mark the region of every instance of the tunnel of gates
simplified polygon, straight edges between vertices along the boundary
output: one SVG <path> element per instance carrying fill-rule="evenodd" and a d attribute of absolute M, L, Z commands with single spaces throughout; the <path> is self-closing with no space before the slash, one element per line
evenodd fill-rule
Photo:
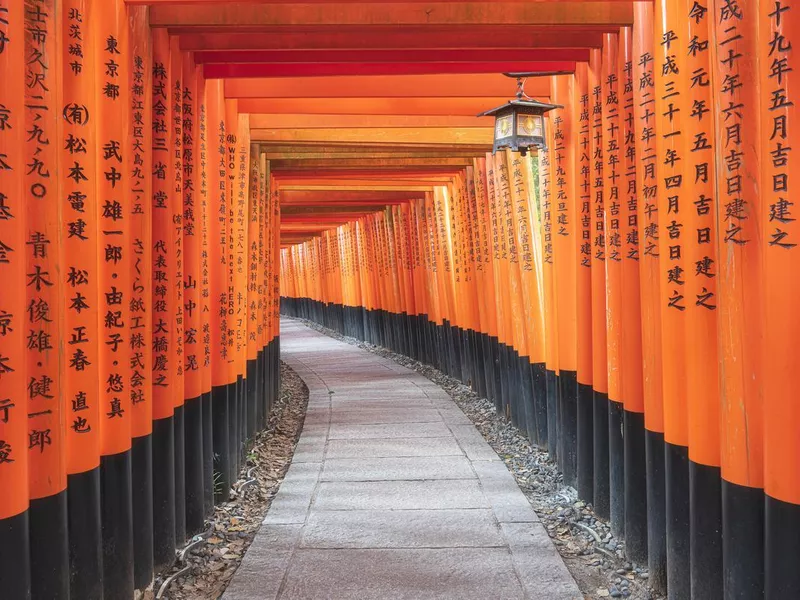
<path fill-rule="evenodd" d="M 215 503 L 227 499 L 254 435 L 265 427 L 278 384 L 278 206 L 265 156 L 251 143 L 247 116 L 238 112 L 235 100 L 224 99 L 221 79 L 205 81 L 190 54 L 181 52 L 165 29 L 150 31 L 146 7 L 128 7 L 116 1 L 2 0 L 0 8 L 0 266 L 0 599 L 129 598 L 152 583 L 154 573 L 174 563 L 176 549 L 201 530 Z"/>
<path fill-rule="evenodd" d="M 625 542 L 629 559 L 649 565 L 651 582 L 674 598 L 800 598 L 800 415 L 795 380 L 800 362 L 796 349 L 798 285 L 798 233 L 791 185 L 794 106 L 792 44 L 800 22 L 795 2 L 665 1 L 634 4 L 634 25 L 609 34 L 573 74 L 552 77 L 552 100 L 565 108 L 549 112 L 548 148 L 528 157 L 506 151 L 479 157 L 408 202 L 393 205 L 281 251 L 281 310 L 430 363 L 485 394 L 531 442 L 550 450 L 565 478 Z"/>

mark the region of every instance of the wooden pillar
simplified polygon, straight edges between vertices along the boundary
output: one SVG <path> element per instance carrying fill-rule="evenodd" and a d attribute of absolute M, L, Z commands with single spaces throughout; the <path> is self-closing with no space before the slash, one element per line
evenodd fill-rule
<path fill-rule="evenodd" d="M 564 456 L 562 434 L 560 427 L 560 381 L 558 359 L 558 335 L 557 331 L 558 309 L 555 299 L 555 281 L 554 226 L 553 155 L 552 122 L 548 122 L 546 129 L 549 136 L 547 148 L 539 151 L 538 156 L 538 198 L 541 236 L 540 245 L 542 256 L 542 278 L 544 297 L 542 304 L 544 317 L 546 377 L 548 437 L 550 454 L 556 458 L 562 471 Z"/>
<path fill-rule="evenodd" d="M 541 261 L 536 261 L 540 254 L 537 247 L 538 236 L 532 231 L 531 202 L 536 196 L 529 179 L 526 175 L 530 159 L 506 150 L 506 156 L 510 166 L 509 173 L 509 186 L 512 203 L 511 210 L 513 221 L 512 226 L 521 286 L 517 292 L 520 297 L 522 305 L 517 317 L 523 320 L 527 345 L 518 362 L 519 376 L 519 392 L 522 402 L 522 412 L 525 419 L 523 430 L 532 444 L 537 443 L 538 437 L 536 404 L 534 398 L 533 373 L 532 364 L 544 364 L 544 348 L 541 328 L 542 320 L 542 296 L 538 288 L 537 271 L 541 271 Z"/>
<path fill-rule="evenodd" d="M 619 43 L 619 34 L 605 34 L 602 53 L 601 82 L 602 123 L 603 199 L 603 223 L 606 299 L 606 344 L 608 391 L 608 444 L 610 517 L 612 533 L 624 538 L 625 513 L 624 498 L 624 460 L 622 386 L 622 373 L 625 367 L 622 361 L 622 320 L 624 311 L 622 282 L 624 249 L 623 226 L 623 203 L 621 195 L 624 191 L 624 174 L 621 161 L 622 122 L 618 65 Z"/>
<path fill-rule="evenodd" d="M 694 2 L 685 1 L 681 12 L 688 16 L 678 48 L 685 48 L 685 78 L 689 82 L 683 92 L 687 97 L 684 105 L 690 110 L 680 125 L 683 129 L 683 186 L 681 213 L 685 230 L 681 237 L 685 263 L 681 286 L 687 299 L 685 315 L 687 422 L 689 451 L 691 588 L 693 598 L 723 599 L 722 517 L 720 463 L 719 410 L 720 400 L 719 389 L 716 282 L 718 270 L 716 225 L 714 216 L 715 174 L 713 119 L 699 108 L 712 106 L 709 37 L 710 13 L 696 10 Z"/>
<path fill-rule="evenodd" d="M 200 326 L 199 333 L 202 358 L 200 362 L 202 401 L 203 439 L 203 481 L 204 515 L 209 515 L 213 509 L 214 494 L 213 444 L 212 381 L 211 318 L 210 258 L 211 182 L 212 172 L 215 166 L 210 161 L 212 139 L 209 126 L 205 80 L 202 73 L 203 65 L 196 65 L 196 78 L 197 136 L 196 141 L 194 182 L 197 230 L 200 237 L 200 265 L 199 296 Z"/>
<path fill-rule="evenodd" d="M 96 117 L 97 131 L 97 194 L 100 240 L 99 299 L 100 331 L 99 374 L 102 442 L 101 485 L 104 554 L 104 597 L 123 597 L 133 594 L 133 554 L 131 457 L 132 429 L 130 343 L 131 272 L 135 261 L 131 241 L 130 185 L 127 140 L 130 133 L 129 113 L 130 95 L 128 84 L 129 50 L 125 5 L 122 1 L 95 3 L 93 18 L 98 42 L 95 67 L 97 102 Z"/>
<path fill-rule="evenodd" d="M 657 199 L 659 184 L 656 173 L 656 138 L 658 131 L 656 108 L 655 70 L 653 8 L 651 4 L 637 3 L 634 7 L 635 13 L 633 37 L 634 84 L 634 119 L 636 150 L 636 183 L 638 192 L 637 213 L 640 232 L 639 238 L 643 392 L 644 398 L 646 480 L 647 484 L 647 513 L 648 564 L 651 585 L 662 592 L 666 590 L 666 526 L 664 493 L 664 440 L 661 350 L 660 266 L 658 243 L 658 229 L 659 217 Z"/>
<path fill-rule="evenodd" d="M 175 228 L 173 221 L 174 176 L 172 113 L 172 88 L 174 84 L 173 64 L 170 55 L 170 39 L 165 29 L 155 29 L 153 34 L 152 91 L 152 200 L 151 204 L 152 224 L 152 339 L 153 355 L 152 374 L 153 396 L 154 569 L 158 571 L 173 563 L 176 544 L 175 531 L 175 450 L 174 409 L 176 346 L 176 330 L 174 320 L 176 297 Z"/>
<path fill-rule="evenodd" d="M 64 334 L 63 281 L 58 277 L 62 240 L 60 199 L 62 183 L 59 173 L 58 123 L 61 81 L 59 47 L 60 33 L 56 18 L 57 4 L 51 0 L 38 0 L 25 4 L 25 116 L 20 125 L 26 133 L 25 142 L 21 148 L 24 158 L 24 193 L 27 229 L 17 255 L 26 265 L 26 308 L 24 358 L 27 362 L 29 488 L 30 498 L 30 533 L 32 580 L 32 596 L 37 597 L 67 598 L 69 593 L 64 409 L 59 346 Z"/>
<path fill-rule="evenodd" d="M 226 135 L 223 84 L 222 80 L 206 80 L 206 93 L 208 131 L 209 195 L 210 327 L 211 340 L 213 437 L 214 472 L 218 473 L 219 480 L 214 489 L 215 502 L 227 501 L 233 476 L 229 446 L 229 415 L 227 345 L 228 332 L 227 323 L 227 257 L 228 187 L 226 165 Z"/>
<path fill-rule="evenodd" d="M 22 85 L 0 87 L 0 103 L 3 107 L 0 120 L 0 276 L 6 287 L 17 291 L 12 294 L 3 294 L 0 298 L 0 436 L 0 488 L 7 491 L 0 497 L 0 547 L 16 549 L 0 565 L 0 580 L 7 582 L 4 591 L 11 598 L 26 598 L 30 596 L 31 580 L 29 533 L 29 454 L 28 411 L 29 401 L 26 347 L 27 331 L 27 290 L 26 247 L 28 189 L 25 184 L 26 156 L 19 150 L 25 146 L 27 113 L 25 93 Z M 23 5 L 6 1 L 0 3 L 4 17 L 0 24 L 0 36 L 5 40 L 0 57 L 0 75 L 7 81 L 23 81 L 25 76 L 25 17 Z"/>
<path fill-rule="evenodd" d="M 248 174 L 250 147 L 249 126 L 249 115 L 238 114 L 236 124 L 235 190 L 234 194 L 235 212 L 235 281 L 235 317 L 234 321 L 235 331 L 236 373 L 240 396 L 239 417 L 241 462 L 244 463 L 249 437 L 248 417 L 250 401 L 255 399 L 248 395 L 248 387 L 246 367 L 247 342 L 246 338 L 247 314 L 247 239 Z"/>
<path fill-rule="evenodd" d="M 657 195 L 658 227 L 658 250 L 660 258 L 660 286 L 665 444 L 665 478 L 667 561 L 667 589 L 670 599 L 687 598 L 690 592 L 689 498 L 689 484 L 685 334 L 686 328 L 685 313 L 688 301 L 685 291 L 686 260 L 684 254 L 685 241 L 688 235 L 683 218 L 688 211 L 688 185 L 683 182 L 683 165 L 687 160 L 684 141 L 686 133 L 684 127 L 688 114 L 687 80 L 684 76 L 686 35 L 679 27 L 684 19 L 676 4 L 659 0 L 655 6 L 655 69 L 657 130 L 656 143 L 656 171 L 659 187 Z"/>
<path fill-rule="evenodd" d="M 130 326 L 131 373 L 130 388 L 132 416 L 132 487 L 134 554 L 134 585 L 137 590 L 144 590 L 153 579 L 153 468 L 152 445 L 153 417 L 152 356 L 152 178 L 152 46 L 147 10 L 143 7 L 128 7 L 129 41 L 129 87 L 130 91 L 129 118 L 130 125 L 128 162 L 130 175 L 131 237 L 133 260 L 131 281 Z"/>
<path fill-rule="evenodd" d="M 576 488 L 578 481 L 577 451 L 578 447 L 577 415 L 578 407 L 577 354 L 577 272 L 578 264 L 575 232 L 576 128 L 577 106 L 574 75 L 552 77 L 555 92 L 554 102 L 565 107 L 550 113 L 553 131 L 552 144 L 553 171 L 551 185 L 553 191 L 552 208 L 552 226 L 555 267 L 555 297 L 558 308 L 557 315 L 558 355 L 560 385 L 561 415 L 560 423 L 565 481 Z"/>
<path fill-rule="evenodd" d="M 578 390 L 577 407 L 577 486 L 579 497 L 588 502 L 593 502 L 594 492 L 593 392 L 592 335 L 592 226 L 592 200 L 591 189 L 592 175 L 591 126 L 592 122 L 588 64 L 582 63 L 576 67 L 572 108 L 578 115 L 574 121 L 574 132 L 577 136 L 574 149 L 578 157 L 575 163 L 575 198 L 573 218 L 579 265 L 576 275 L 576 338 L 577 350 L 576 361 Z"/>
<path fill-rule="evenodd" d="M 624 406 L 623 429 L 624 457 L 624 490 L 626 555 L 632 562 L 645 563 L 647 559 L 647 516 L 645 438 L 644 420 L 642 336 L 640 282 L 640 235 L 638 209 L 640 198 L 637 186 L 633 42 L 632 28 L 626 27 L 620 29 L 618 61 L 620 128 L 619 172 L 621 176 L 619 187 L 619 209 L 622 261 L 620 291 L 623 309 L 621 317 L 620 354 L 622 369 L 620 376 L 620 392 Z"/>
<path fill-rule="evenodd" d="M 592 256 L 591 261 L 592 295 L 592 342 L 594 405 L 593 416 L 594 450 L 594 488 L 593 492 L 595 509 L 600 517 L 610 518 L 608 419 L 608 381 L 607 362 L 605 252 L 604 193 L 603 129 L 602 64 L 602 51 L 594 48 L 590 53 L 588 85 L 590 99 L 591 199 Z"/>
<path fill-rule="evenodd" d="M 798 475 L 798 449 L 797 428 L 799 417 L 796 391 L 797 357 L 790 347 L 797 331 L 794 309 L 797 305 L 797 292 L 786 280 L 794 281 L 798 272 L 798 231 L 792 189 L 795 161 L 791 153 L 792 127 L 797 132 L 793 119 L 796 114 L 797 82 L 790 78 L 789 72 L 797 67 L 791 49 L 792 41 L 796 44 L 800 10 L 797 2 L 785 2 L 759 3 L 758 26 L 759 85 L 761 89 L 761 203 L 752 207 L 758 216 L 764 260 L 764 296 L 762 304 L 765 310 L 763 381 L 764 415 L 764 458 L 766 505 L 765 597 L 772 599 L 800 594 L 800 574 L 790 558 L 800 553 L 800 479 Z M 758 528 L 751 526 L 749 530 L 739 527 L 738 532 L 747 532 L 750 536 L 736 535 L 749 549 L 738 547 L 728 549 L 738 560 L 728 560 L 725 576 L 746 566 L 755 576 L 760 562 Z M 744 523 L 753 524 L 758 515 L 755 482 L 742 479 L 724 483 L 726 509 L 738 502 L 752 508 Z M 730 579 L 755 592 L 756 578 L 748 582 L 738 573 Z M 752 3 L 745 3 L 743 17 L 748 25 L 756 20 Z M 752 98 L 743 87 L 739 102 L 752 106 Z M 745 72 L 751 72 L 747 61 L 738 65 Z M 752 29 L 749 25 L 745 34 L 750 39 Z M 735 527 L 737 522 L 731 519 L 726 525 Z M 754 296 L 758 291 L 751 289 L 747 293 Z"/>
<path fill-rule="evenodd" d="M 91 4 L 83 0 L 64 2 L 61 8 L 61 53 L 65 60 L 61 61 L 64 116 L 60 134 L 62 194 L 60 227 L 63 244 L 62 264 L 66 267 L 65 281 L 68 298 L 72 298 L 71 290 L 78 291 L 87 298 L 98 298 L 99 273 L 97 200 L 94 183 L 97 177 L 96 158 L 92 149 L 96 147 L 95 122 L 95 56 L 92 50 L 95 43 Z M 100 484 L 100 389 L 97 383 L 99 375 L 99 320 L 96 312 L 70 308 L 71 300 L 63 300 L 65 313 L 66 356 L 63 375 L 66 419 L 66 455 L 69 492 L 68 496 L 70 576 L 70 591 L 72 595 L 89 598 L 103 598 L 102 567 L 102 536 Z M 80 56 L 68 51 L 77 44 L 81 51 Z"/>
<path fill-rule="evenodd" d="M 181 101 L 182 159 L 182 227 L 184 262 L 183 282 L 183 326 L 184 419 L 185 508 L 186 530 L 187 536 L 195 535 L 203 529 L 204 520 L 203 377 L 202 367 L 204 360 L 202 333 L 201 283 L 202 275 L 202 208 L 200 199 L 202 180 L 202 168 L 200 164 L 199 131 L 200 124 L 199 99 L 204 86 L 200 87 L 199 74 L 192 55 L 183 52 Z"/>

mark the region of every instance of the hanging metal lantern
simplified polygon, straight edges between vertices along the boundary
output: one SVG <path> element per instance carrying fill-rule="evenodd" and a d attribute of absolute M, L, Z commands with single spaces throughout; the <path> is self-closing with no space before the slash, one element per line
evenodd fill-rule
<path fill-rule="evenodd" d="M 502 149 L 509 148 L 513 151 L 526 155 L 529 148 L 546 149 L 546 137 L 544 113 L 556 108 L 563 108 L 563 106 L 539 102 L 527 96 L 524 91 L 524 77 L 530 74 L 505 74 L 517 78 L 517 98 L 503 105 L 480 114 L 479 116 L 495 116 L 493 154 Z"/>

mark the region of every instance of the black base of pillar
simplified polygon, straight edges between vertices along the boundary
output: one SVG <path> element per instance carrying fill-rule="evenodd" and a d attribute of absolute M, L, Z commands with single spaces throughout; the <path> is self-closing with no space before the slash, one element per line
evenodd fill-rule
<path fill-rule="evenodd" d="M 690 597 L 690 531 L 689 474 L 688 448 L 665 442 L 666 537 L 667 547 L 667 591 L 669 600 L 684 600 Z"/>
<path fill-rule="evenodd" d="M 559 374 L 560 390 L 560 427 L 561 449 L 564 481 L 567 485 L 577 488 L 577 453 L 578 449 L 577 434 L 577 401 L 578 387 L 576 371 L 561 370 Z"/>
<path fill-rule="evenodd" d="M 800 554 L 800 506 L 765 496 L 765 600 L 777 600 L 785 598 L 800 598 L 800 568 L 798 568 L 798 558 Z"/>
<path fill-rule="evenodd" d="M 154 572 L 153 545 L 154 526 L 153 517 L 153 486 L 152 435 L 145 435 L 137 438 L 133 438 L 131 451 L 132 463 L 132 494 L 133 516 L 134 564 L 134 587 L 138 590 L 146 589 L 153 580 Z M 72 490 L 70 485 L 70 495 Z"/>
<path fill-rule="evenodd" d="M 100 481 L 100 469 L 98 467 L 88 471 L 68 476 L 68 515 L 70 575 L 70 597 L 91 600 L 103 600 L 103 581 L 101 504 Z"/>
<path fill-rule="evenodd" d="M 624 539 L 625 533 L 625 475 L 624 471 L 625 461 L 623 430 L 624 412 L 623 405 L 619 402 L 610 400 L 608 408 L 608 433 L 609 455 L 609 502 L 610 522 L 612 534 L 620 539 Z"/>
<path fill-rule="evenodd" d="M 721 485 L 723 541 L 723 576 L 724 598 L 732 600 L 763 600 L 765 587 L 764 571 L 765 559 L 765 497 L 762 489 L 742 486 L 723 480 Z M 780 521 L 778 527 L 783 529 L 786 522 Z M 796 564 L 792 561 L 792 571 L 796 570 Z M 800 535 L 795 531 L 794 536 Z M 800 590 L 796 595 L 800 597 Z"/>
<path fill-rule="evenodd" d="M 577 464 L 578 496 L 586 502 L 593 504 L 594 500 L 593 417 L 593 391 L 590 385 L 578 383 L 577 410 Z"/>
<path fill-rule="evenodd" d="M 667 586 L 666 516 L 664 438 L 663 433 L 645 429 L 647 500 L 648 556 L 649 584 L 658 592 L 665 593 Z"/>
<path fill-rule="evenodd" d="M 9 600 L 31 600 L 31 573 L 29 535 L 29 513 L 26 511 L 19 514 L 0 520 L 0 548 L 13 549 L 13 551 L 3 553 L 4 557 L 0 562 L 0 585 L 3 591 L 3 597 Z"/>
<path fill-rule="evenodd" d="M 690 551 L 691 573 L 691 593 L 694 600 L 723 600 L 723 567 L 721 481 L 720 468 L 701 464 L 689 461 L 690 510 Z"/>
<path fill-rule="evenodd" d="M 204 515 L 209 516 L 213 510 L 214 502 L 214 461 L 212 395 L 210 391 L 202 394 L 203 444 L 203 478 L 204 500 Z"/>
<path fill-rule="evenodd" d="M 31 598 L 36 599 L 50 599 L 57 600 L 69 598 L 70 570 L 69 565 L 68 525 L 67 492 L 66 490 L 52 496 L 31 500 L 29 511 L 30 560 L 31 572 Z"/>
<path fill-rule="evenodd" d="M 214 499 L 215 503 L 226 502 L 229 498 L 230 489 L 233 483 L 229 436 L 232 434 L 228 426 L 229 406 L 228 392 L 230 386 L 224 385 L 212 387 L 213 463 L 214 467 L 213 480 Z"/>
<path fill-rule="evenodd" d="M 546 385 L 547 427 L 548 431 L 547 440 L 547 446 L 550 457 L 553 460 L 559 462 L 559 457 L 560 433 L 558 423 L 559 399 L 558 378 L 554 370 L 547 368 L 545 377 Z"/>
<path fill-rule="evenodd" d="M 134 592 L 132 479 L 131 451 L 101 457 L 101 488 L 102 510 L 103 552 L 103 600 L 130 600 Z"/>
<path fill-rule="evenodd" d="M 640 564 L 646 564 L 648 553 L 647 524 L 647 498 L 645 433 L 644 424 L 644 414 L 624 410 L 624 465 L 625 547 L 628 560 Z"/>
<path fill-rule="evenodd" d="M 186 462 L 185 449 L 185 429 L 184 404 L 175 407 L 173 418 L 174 436 L 175 480 L 175 532 L 176 546 L 181 547 L 187 539 L 186 526 L 186 495 L 185 466 Z"/>
<path fill-rule="evenodd" d="M 186 399 L 184 406 L 184 453 L 185 475 L 185 532 L 187 537 L 191 537 L 204 529 L 204 479 L 203 448 L 203 415 L 202 396 L 191 399 Z"/>
<path fill-rule="evenodd" d="M 610 497 L 609 464 L 608 415 L 608 394 L 594 390 L 593 401 L 593 452 L 594 460 L 593 471 L 594 475 L 593 506 L 597 515 L 605 520 L 610 520 Z"/>
<path fill-rule="evenodd" d="M 173 417 L 167 417 L 162 419 L 154 420 L 152 437 L 153 473 L 153 556 L 155 572 L 160 572 L 170 567 L 175 561 L 176 540 L 175 533 L 175 447 Z"/>

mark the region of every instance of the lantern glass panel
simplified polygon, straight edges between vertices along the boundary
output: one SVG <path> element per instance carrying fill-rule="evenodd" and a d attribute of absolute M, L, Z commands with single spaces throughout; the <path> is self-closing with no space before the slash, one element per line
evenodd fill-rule
<path fill-rule="evenodd" d="M 543 137 L 543 118 L 541 115 L 523 114 L 519 114 L 518 118 L 517 135 L 529 137 Z"/>
<path fill-rule="evenodd" d="M 513 134 L 513 115 L 507 114 L 508 115 L 501 116 L 496 119 L 495 139 L 503 139 L 509 137 Z"/>

